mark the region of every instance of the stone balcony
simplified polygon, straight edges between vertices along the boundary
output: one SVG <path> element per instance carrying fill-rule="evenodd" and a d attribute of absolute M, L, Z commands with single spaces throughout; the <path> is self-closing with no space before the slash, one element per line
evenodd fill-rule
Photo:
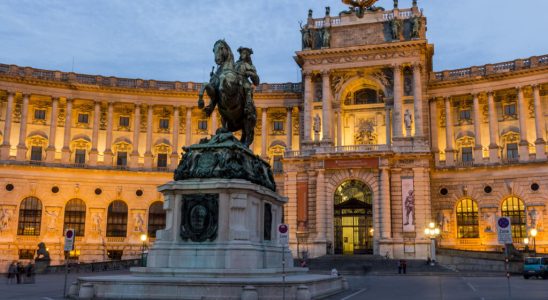
<path fill-rule="evenodd" d="M 428 149 L 420 145 L 398 145 L 377 144 L 373 145 L 357 145 L 335 146 L 311 146 L 308 148 L 296 151 L 285 151 L 285 158 L 308 157 L 319 155 L 349 154 L 364 154 L 375 155 L 391 153 L 420 153 L 429 152 Z"/>

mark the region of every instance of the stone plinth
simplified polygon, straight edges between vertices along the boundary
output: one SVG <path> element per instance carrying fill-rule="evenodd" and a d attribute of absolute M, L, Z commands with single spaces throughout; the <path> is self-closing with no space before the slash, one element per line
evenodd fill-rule
<path fill-rule="evenodd" d="M 74 298 L 86 298 L 92 290 L 94 299 L 281 299 L 285 293 L 285 299 L 307 299 L 327 296 L 342 291 L 345 287 L 343 278 L 338 276 L 318 275 L 307 274 L 308 269 L 295 267 L 288 247 L 277 244 L 277 226 L 282 220 L 283 205 L 288 200 L 266 187 L 241 179 L 189 179 L 170 182 L 157 188 L 164 196 L 164 208 L 166 212 L 166 228 L 157 232 L 157 238 L 149 253 L 146 267 L 131 268 L 132 275 L 88 277 L 78 278 L 78 289 L 73 289 Z"/>

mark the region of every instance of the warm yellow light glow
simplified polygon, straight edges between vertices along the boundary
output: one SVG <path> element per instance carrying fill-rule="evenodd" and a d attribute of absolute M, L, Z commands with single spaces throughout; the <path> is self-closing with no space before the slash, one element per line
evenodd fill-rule
<path fill-rule="evenodd" d="M 434 234 L 437 235 L 441 232 L 440 231 L 439 228 L 435 228 L 434 230 Z"/>
<path fill-rule="evenodd" d="M 536 228 L 534 228 L 530 230 L 530 234 L 532 237 L 536 237 L 537 233 L 538 233 Z"/>
<path fill-rule="evenodd" d="M 525 243 L 523 244 L 527 244 L 525 245 L 529 244 L 529 239 L 528 238 L 524 238 L 523 242 Z"/>
<path fill-rule="evenodd" d="M 142 242 L 145 242 L 147 239 L 147 235 L 145 234 L 141 234 L 140 238 Z"/>
<path fill-rule="evenodd" d="M 435 227 L 435 223 L 434 222 L 430 222 L 429 225 L 430 228 L 434 228 Z"/>

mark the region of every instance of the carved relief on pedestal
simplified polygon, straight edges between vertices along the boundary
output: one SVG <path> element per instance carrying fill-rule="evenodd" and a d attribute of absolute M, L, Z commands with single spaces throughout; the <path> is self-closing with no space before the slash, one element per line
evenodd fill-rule
<path fill-rule="evenodd" d="M 63 227 L 58 226 L 58 218 L 60 214 L 61 210 L 61 207 L 58 207 L 46 206 L 44 211 L 45 211 L 46 220 L 45 223 L 46 227 L 45 225 L 46 232 L 54 232 L 58 231 L 58 229 Z"/>

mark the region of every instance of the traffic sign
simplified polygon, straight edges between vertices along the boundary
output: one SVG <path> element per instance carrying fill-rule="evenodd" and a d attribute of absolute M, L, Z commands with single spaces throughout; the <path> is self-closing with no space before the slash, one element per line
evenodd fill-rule
<path fill-rule="evenodd" d="M 64 251 L 71 251 L 74 249 L 74 245 L 75 231 L 74 229 L 67 229 L 65 232 L 65 238 Z"/>
<path fill-rule="evenodd" d="M 511 221 L 509 217 L 499 217 L 497 220 L 497 226 L 498 242 L 501 244 L 510 244 L 514 241 L 512 241 L 512 236 Z"/>
<path fill-rule="evenodd" d="M 283 246 L 287 246 L 289 241 L 288 240 L 289 233 L 289 229 L 287 224 L 279 224 L 278 227 L 278 244 Z"/>

